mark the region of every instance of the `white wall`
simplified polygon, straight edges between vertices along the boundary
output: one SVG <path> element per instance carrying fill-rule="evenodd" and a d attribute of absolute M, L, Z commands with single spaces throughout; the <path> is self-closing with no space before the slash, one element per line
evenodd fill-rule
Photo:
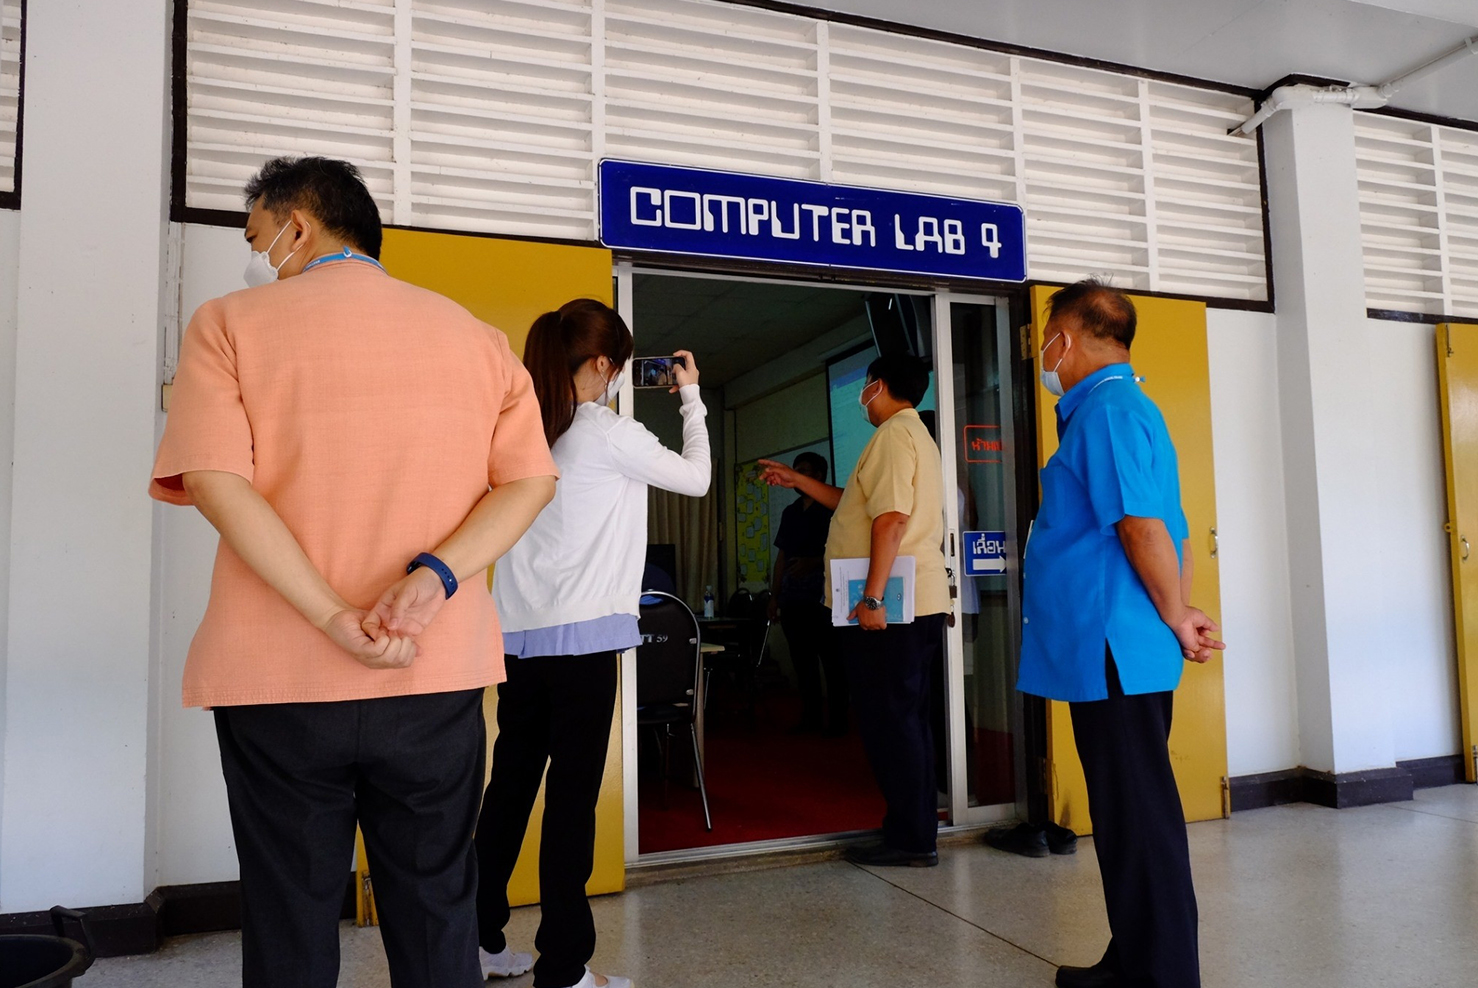
<path fill-rule="evenodd" d="M 15 351 L 17 310 L 16 303 L 19 256 L 20 213 L 12 210 L 0 210 L 0 545 L 8 545 L 9 540 L 14 424 Z M 0 606 L 0 713 L 5 710 L 6 654 L 4 644 L 8 636 L 8 609 Z M 0 602 L 8 599 L 10 565 L 8 553 L 0 553 Z M 0 821 L 4 816 L 4 760 L 6 732 L 0 718 Z M 0 830 L 0 844 L 3 844 L 3 830 Z"/>
<path fill-rule="evenodd" d="M 169 22 L 166 5 L 140 0 L 72 0 L 27 7 L 24 209 L 21 213 L 16 300 L 14 447 L 8 556 L 24 565 L 24 578 L 8 585 L 3 820 L 0 829 L 0 911 L 28 911 L 62 901 L 82 905 L 140 901 L 148 891 L 147 838 L 153 515 L 144 486 L 153 449 L 161 288 L 161 247 L 167 207 Z"/>
<path fill-rule="evenodd" d="M 1373 429 L 1367 444 L 1367 462 L 1376 482 L 1369 520 L 1369 578 L 1380 584 L 1378 646 L 1386 672 L 1386 690 L 1396 760 L 1455 754 L 1461 749 L 1457 685 L 1457 668 L 1446 521 L 1446 491 L 1433 325 L 1368 319 L 1365 333 L 1374 364 L 1367 379 L 1353 383 L 1373 404 Z"/>
<path fill-rule="evenodd" d="M 1289 591 L 1288 548 L 1277 380 L 1276 319 L 1270 314 L 1210 308 L 1207 321 L 1211 381 L 1223 629 L 1230 646 L 1224 658 L 1229 772 L 1235 776 L 1286 769 L 1300 764 Z"/>
<path fill-rule="evenodd" d="M 158 701 L 154 726 L 158 757 L 153 767 L 158 796 L 154 819 L 156 884 L 165 885 L 234 880 L 238 872 L 212 714 L 200 709 L 181 707 L 181 683 L 187 649 L 206 607 L 217 540 L 216 533 L 196 510 L 155 503 L 158 598 L 158 650 L 154 662 Z M 201 303 L 244 286 L 242 274 L 248 255 L 241 230 L 187 224 L 182 231 L 180 315 L 186 321 Z M 157 414 L 157 429 L 162 433 L 165 414 Z"/>
<path fill-rule="evenodd" d="M 1395 744 L 1395 761 L 1449 755 L 1460 750 L 1451 590 L 1444 525 L 1446 514 L 1433 326 L 1367 319 L 1361 328 L 1372 359 L 1368 373 L 1348 383 L 1370 403 L 1369 435 L 1362 437 L 1375 494 L 1366 507 L 1369 547 L 1363 578 L 1377 586 L 1379 605 L 1364 624 L 1384 671 L 1377 681 Z M 1230 644 L 1225 663 L 1229 773 L 1237 776 L 1290 768 L 1304 763 L 1298 721 L 1278 375 L 1276 346 L 1277 318 L 1268 314 L 1212 309 L 1208 314 L 1224 629 Z"/>

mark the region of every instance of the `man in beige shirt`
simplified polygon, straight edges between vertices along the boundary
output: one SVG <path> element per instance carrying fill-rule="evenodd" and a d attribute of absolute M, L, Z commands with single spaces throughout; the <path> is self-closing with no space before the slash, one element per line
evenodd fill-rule
<path fill-rule="evenodd" d="M 844 656 L 863 743 L 887 804 L 881 844 L 855 851 L 851 857 L 861 864 L 931 866 L 937 864 L 937 791 L 930 711 L 932 670 L 939 659 L 950 601 L 943 552 L 942 468 L 939 450 L 914 408 L 929 388 L 929 367 L 917 357 L 898 356 L 873 360 L 858 402 L 876 430 L 843 488 L 832 487 L 772 461 L 761 461 L 766 482 L 792 488 L 835 510 L 826 546 L 827 604 L 831 599 L 831 560 L 847 558 L 870 559 L 862 599 L 848 617 L 855 623 L 834 630 Z M 888 624 L 882 599 L 894 561 L 905 555 L 915 559 L 915 617 L 911 623 Z"/>

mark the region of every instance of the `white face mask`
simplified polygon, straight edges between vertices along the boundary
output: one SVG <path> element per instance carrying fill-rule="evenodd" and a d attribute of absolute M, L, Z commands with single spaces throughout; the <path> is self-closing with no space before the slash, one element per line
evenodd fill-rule
<path fill-rule="evenodd" d="M 607 383 L 605 389 L 598 401 L 607 406 L 614 402 L 625 384 L 626 378 L 624 370 L 619 370 Z"/>
<path fill-rule="evenodd" d="M 862 397 L 865 393 L 867 388 L 875 384 L 880 384 L 880 381 L 873 381 L 864 385 L 864 388 L 859 393 L 858 404 L 862 412 L 863 417 L 871 424 L 871 420 L 868 411 L 868 405 L 881 394 L 882 389 L 880 386 L 877 391 L 872 397 L 864 401 Z"/>
<path fill-rule="evenodd" d="M 1071 337 L 1065 340 L 1063 353 L 1052 370 L 1043 369 L 1040 373 L 1040 378 L 1043 385 L 1050 394 L 1059 397 L 1063 396 L 1065 392 L 1060 379 L 1058 369 L 1065 357 Z M 1042 354 L 1063 334 L 1059 333 L 1042 348 Z"/>
<path fill-rule="evenodd" d="M 281 266 L 297 252 L 301 245 L 284 258 L 281 264 L 274 266 L 270 260 L 270 252 L 287 228 L 292 224 L 290 220 L 279 231 L 266 251 L 252 252 L 243 275 L 244 280 L 249 287 L 258 287 L 272 282 L 278 279 Z"/>

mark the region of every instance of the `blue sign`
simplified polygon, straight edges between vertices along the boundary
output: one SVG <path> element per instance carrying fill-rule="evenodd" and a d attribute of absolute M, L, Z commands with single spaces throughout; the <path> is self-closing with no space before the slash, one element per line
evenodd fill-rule
<path fill-rule="evenodd" d="M 965 566 L 964 571 L 966 576 L 975 576 L 1005 574 L 1006 570 L 1006 534 L 1002 532 L 976 532 L 963 532 L 963 541 L 965 549 Z"/>
<path fill-rule="evenodd" d="M 1024 213 L 1017 205 L 670 166 L 603 160 L 599 170 L 600 241 L 611 248 L 1017 282 L 1026 280 Z"/>

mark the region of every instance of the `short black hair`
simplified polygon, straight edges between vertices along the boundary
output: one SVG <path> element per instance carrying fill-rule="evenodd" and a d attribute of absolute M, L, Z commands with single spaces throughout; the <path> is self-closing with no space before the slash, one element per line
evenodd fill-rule
<path fill-rule="evenodd" d="M 908 354 L 897 354 L 887 357 L 878 357 L 869 364 L 866 375 L 869 380 L 881 380 L 894 398 L 914 406 L 920 403 L 928 390 L 930 379 L 930 367 L 922 358 Z"/>
<path fill-rule="evenodd" d="M 1099 339 L 1117 343 L 1127 349 L 1131 347 L 1136 332 L 1137 316 L 1133 303 L 1125 293 L 1096 278 L 1087 278 L 1055 292 L 1048 300 L 1049 318 L 1065 317 L 1073 320 L 1086 334 Z"/>
<path fill-rule="evenodd" d="M 314 156 L 306 157 L 281 156 L 268 161 L 245 185 L 244 196 L 248 210 L 259 202 L 277 218 L 294 209 L 301 209 L 317 218 L 329 232 L 368 256 L 379 259 L 383 233 L 378 207 L 369 192 L 357 167 L 350 162 Z"/>
<path fill-rule="evenodd" d="M 828 463 L 825 457 L 812 451 L 803 451 L 796 456 L 793 462 L 793 467 L 800 470 L 803 466 L 814 468 L 819 474 L 822 481 L 828 476 Z"/>

